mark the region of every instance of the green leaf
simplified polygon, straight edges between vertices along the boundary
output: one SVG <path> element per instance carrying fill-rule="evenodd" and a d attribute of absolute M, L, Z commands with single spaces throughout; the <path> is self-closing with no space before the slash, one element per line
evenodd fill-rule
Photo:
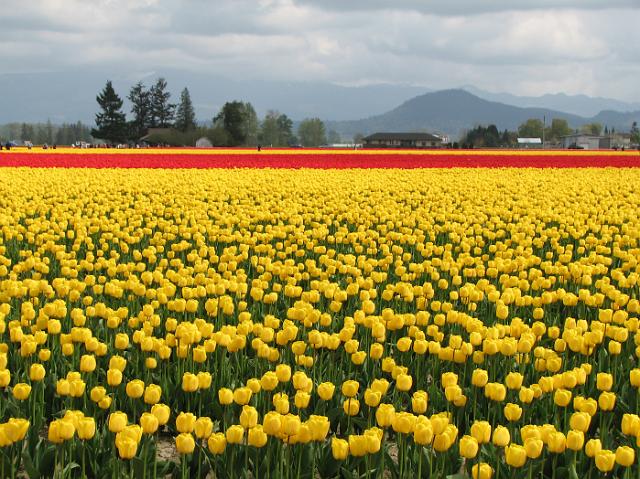
<path fill-rule="evenodd" d="M 74 462 L 70 462 L 64 467 L 63 471 L 63 475 L 65 476 L 71 472 L 69 471 L 71 471 L 77 468 L 80 468 L 80 465 L 78 463 Z"/>
<path fill-rule="evenodd" d="M 32 462 L 29 454 L 24 454 L 23 459 L 23 466 L 27 474 L 30 479 L 39 479 L 41 476 L 40 472 L 36 468 Z"/>

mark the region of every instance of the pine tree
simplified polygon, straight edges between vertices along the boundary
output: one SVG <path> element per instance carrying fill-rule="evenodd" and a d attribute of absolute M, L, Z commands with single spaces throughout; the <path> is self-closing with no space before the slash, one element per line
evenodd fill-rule
<path fill-rule="evenodd" d="M 181 94 L 180 103 L 178 106 L 175 117 L 175 128 L 184 132 L 196 129 L 196 124 L 195 113 L 188 89 L 184 88 Z"/>
<path fill-rule="evenodd" d="M 159 78 L 154 86 L 151 88 L 150 93 L 151 98 L 150 102 L 151 106 L 151 127 L 168 128 L 172 126 L 172 122 L 174 117 L 174 113 L 176 105 L 168 102 L 171 96 L 170 92 L 166 91 L 167 83 L 164 78 Z"/>
<path fill-rule="evenodd" d="M 102 92 L 96 98 L 96 99 L 102 111 L 96 114 L 96 128 L 92 129 L 91 134 L 94 138 L 98 138 L 113 143 L 119 143 L 125 141 L 127 136 L 126 119 L 125 115 L 122 111 L 123 100 L 118 96 L 113 87 L 111 81 L 107 81 L 106 85 Z"/>
<path fill-rule="evenodd" d="M 128 98 L 132 105 L 131 108 L 131 112 L 134 116 L 133 120 L 129 123 L 129 136 L 133 141 L 137 140 L 146 134 L 147 130 L 151 123 L 151 96 L 150 91 L 146 90 L 142 82 L 138 82 L 131 89 L 127 98 Z"/>

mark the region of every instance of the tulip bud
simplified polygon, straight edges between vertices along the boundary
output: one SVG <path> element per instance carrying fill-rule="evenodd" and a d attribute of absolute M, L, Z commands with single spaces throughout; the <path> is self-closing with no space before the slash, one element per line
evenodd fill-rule
<path fill-rule="evenodd" d="M 180 412 L 176 419 L 176 429 L 181 433 L 191 433 L 194 429 L 196 421 L 196 416 L 191 413 Z"/>
<path fill-rule="evenodd" d="M 233 403 L 233 391 L 227 388 L 222 388 L 218 390 L 218 399 L 221 405 L 228 405 Z"/>
<path fill-rule="evenodd" d="M 259 425 L 250 429 L 248 433 L 248 445 L 255 447 L 260 448 L 266 445 L 268 439 L 267 435 L 263 430 L 263 428 Z"/>
<path fill-rule="evenodd" d="M 199 386 L 199 382 L 197 377 L 195 374 L 188 372 L 184 372 L 182 380 L 182 390 L 186 392 L 194 392 L 198 390 Z"/>
<path fill-rule="evenodd" d="M 356 381 L 352 380 L 348 380 L 343 383 L 342 388 L 342 393 L 345 397 L 350 398 L 352 398 L 356 396 L 358 392 L 359 387 L 359 383 Z"/>
<path fill-rule="evenodd" d="M 244 428 L 239 425 L 232 425 L 227 429 L 226 434 L 226 439 L 227 443 L 232 444 L 240 444 L 243 442 L 244 432 Z"/>
<path fill-rule="evenodd" d="M 117 433 L 121 431 L 127 426 L 128 420 L 126 413 L 118 411 L 109 415 L 108 424 L 109 430 L 113 433 Z"/>
<path fill-rule="evenodd" d="M 207 441 L 208 449 L 212 454 L 219 455 L 223 454 L 227 443 L 226 438 L 224 433 L 219 432 L 211 435 Z"/>
<path fill-rule="evenodd" d="M 478 452 L 479 447 L 478 442 L 474 437 L 468 435 L 464 435 L 460 440 L 459 445 L 459 451 L 461 456 L 467 459 L 475 458 Z"/>
<path fill-rule="evenodd" d="M 195 446 L 195 441 L 193 437 L 190 433 L 182 433 L 177 436 L 175 440 L 176 448 L 179 453 L 184 455 L 193 453 Z"/>
<path fill-rule="evenodd" d="M 509 466 L 517 468 L 521 467 L 525 464 L 527 459 L 527 455 L 524 447 L 520 445 L 515 444 L 511 444 L 505 448 L 505 456 L 506 462 Z"/>
<path fill-rule="evenodd" d="M 346 440 L 333 437 L 331 443 L 332 455 L 335 460 L 345 460 L 349 453 L 349 444 Z"/>
<path fill-rule="evenodd" d="M 360 409 L 360 404 L 358 400 L 356 399 L 350 399 L 352 398 L 345 400 L 343 403 L 343 409 L 346 415 L 353 416 L 357 415 Z"/>
<path fill-rule="evenodd" d="M 13 396 L 18 400 L 23 401 L 29 398 L 31 391 L 31 385 L 24 383 L 17 383 L 13 388 Z"/>
<path fill-rule="evenodd" d="M 598 451 L 595 455 L 595 463 L 598 470 L 602 472 L 606 473 L 610 472 L 613 468 L 615 464 L 616 456 L 611 450 L 603 450 Z"/>
<path fill-rule="evenodd" d="M 30 366 L 30 380 L 33 382 L 38 382 L 43 380 L 46 374 L 45 367 L 41 364 L 35 363 Z"/>
<path fill-rule="evenodd" d="M 151 407 L 151 412 L 158 420 L 158 424 L 161 426 L 167 424 L 170 416 L 170 409 L 167 405 L 161 404 L 156 404 Z"/>
<path fill-rule="evenodd" d="M 507 446 L 510 442 L 510 435 L 509 431 L 506 427 L 502 426 L 496 426 L 493 432 L 492 439 L 493 444 L 499 447 L 503 447 Z"/>
<path fill-rule="evenodd" d="M 472 479 L 492 479 L 494 473 L 493 469 L 489 464 L 485 463 L 479 463 L 472 466 Z"/>
<path fill-rule="evenodd" d="M 257 410 L 254 407 L 245 405 L 242 409 L 240 416 L 240 425 L 246 429 L 254 428 L 257 424 L 258 416 Z"/>
<path fill-rule="evenodd" d="M 80 419 L 79 418 L 78 423 L 77 431 L 78 437 L 82 440 L 89 440 L 93 438 L 95 434 L 96 430 L 96 426 L 94 418 L 90 417 L 84 417 Z"/>
<path fill-rule="evenodd" d="M 615 456 L 615 460 L 618 465 L 625 467 L 629 467 L 633 465 L 635 461 L 635 452 L 633 448 L 626 446 L 620 446 L 616 449 Z"/>

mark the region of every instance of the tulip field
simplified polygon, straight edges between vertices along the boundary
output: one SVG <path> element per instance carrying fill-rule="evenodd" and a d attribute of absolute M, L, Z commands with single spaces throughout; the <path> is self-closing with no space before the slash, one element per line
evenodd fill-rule
<path fill-rule="evenodd" d="M 360 478 L 640 478 L 640 154 L 636 152 L 297 150 L 24 150 L 0 151 L 0 478 Z"/>

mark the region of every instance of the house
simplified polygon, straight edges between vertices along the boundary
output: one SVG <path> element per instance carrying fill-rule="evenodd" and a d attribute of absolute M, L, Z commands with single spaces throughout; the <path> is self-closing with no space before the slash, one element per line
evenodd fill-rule
<path fill-rule="evenodd" d="M 581 133 L 577 133 L 561 137 L 562 147 L 566 149 L 575 149 L 596 150 L 601 148 L 601 141 L 605 138 L 601 136 Z"/>
<path fill-rule="evenodd" d="M 429 133 L 376 133 L 363 138 L 363 148 L 436 148 L 444 146 L 443 138 Z"/>

